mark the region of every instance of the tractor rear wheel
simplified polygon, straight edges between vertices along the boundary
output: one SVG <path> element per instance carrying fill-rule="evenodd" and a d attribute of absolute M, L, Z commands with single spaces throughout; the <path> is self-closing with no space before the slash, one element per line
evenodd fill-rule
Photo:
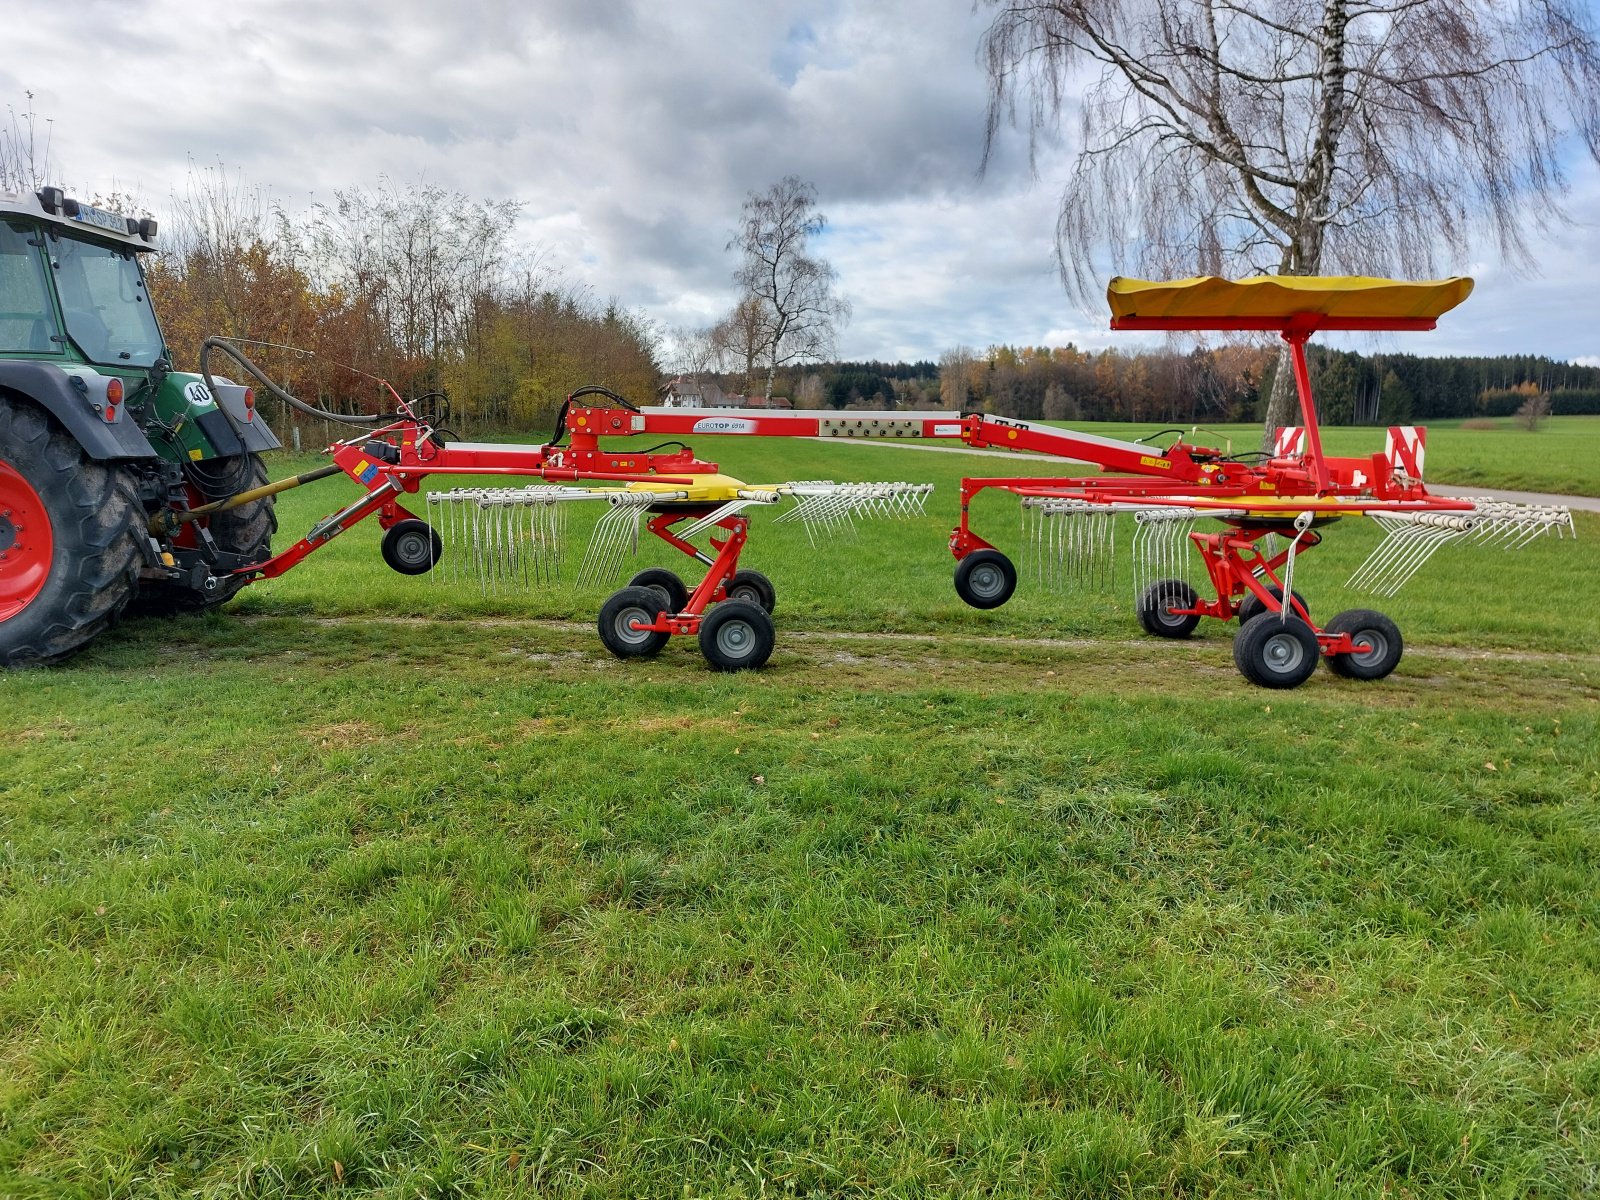
<path fill-rule="evenodd" d="M 230 510 L 216 513 L 201 522 L 220 551 L 258 562 L 270 557 L 270 540 L 278 528 L 273 497 L 269 496 Z M 162 581 L 144 581 L 131 608 L 139 614 L 165 615 L 206 610 L 231 599 L 250 581 L 243 576 L 223 575 L 216 588 L 208 592 Z M 266 466 L 259 454 L 249 453 L 242 463 L 236 456 L 214 460 L 217 472 L 232 472 L 237 485 L 232 493 L 255 489 L 270 482 Z M 195 506 L 227 497 L 223 495 L 208 495 L 192 488 Z"/>
<path fill-rule="evenodd" d="M 78 650 L 116 620 L 136 590 L 143 516 L 131 473 L 126 467 L 90 460 L 73 438 L 34 404 L 0 396 L 0 666 L 12 667 L 48 663 Z"/>

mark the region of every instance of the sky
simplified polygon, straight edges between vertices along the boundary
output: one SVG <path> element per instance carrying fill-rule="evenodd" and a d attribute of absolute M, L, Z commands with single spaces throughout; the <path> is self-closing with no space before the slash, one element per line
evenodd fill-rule
<path fill-rule="evenodd" d="M 813 184 L 830 225 L 815 247 L 833 264 L 854 316 L 838 340 L 841 359 L 934 359 L 954 345 L 1131 345 L 1131 335 L 1108 333 L 1103 310 L 1083 310 L 1069 299 L 1056 272 L 1053 225 L 1071 146 L 1045 147 L 1032 167 L 1023 137 L 1008 134 L 980 175 L 986 93 L 975 51 L 986 20 L 967 0 L 528 0 L 232 0 L 9 0 L 6 38 L 0 46 L 0 103 L 50 118 L 52 172 L 76 192 L 132 191 L 159 218 L 193 169 L 218 167 L 292 209 L 345 189 L 425 181 L 478 198 L 522 202 L 518 238 L 596 295 L 645 314 L 661 331 L 708 325 L 732 307 L 734 254 L 727 249 L 744 196 L 793 173 Z M 1575 169 L 1567 228 L 1534 242 L 1537 273 L 1510 271 L 1487 252 L 1451 266 L 1478 279 L 1476 294 L 1431 334 L 1351 343 L 1359 348 L 1436 353 L 1538 353 L 1600 365 L 1593 266 L 1600 258 L 1600 171 Z"/>

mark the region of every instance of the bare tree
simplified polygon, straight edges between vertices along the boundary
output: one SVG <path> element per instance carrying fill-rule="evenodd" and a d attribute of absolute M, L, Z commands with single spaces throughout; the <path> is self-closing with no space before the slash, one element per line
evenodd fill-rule
<path fill-rule="evenodd" d="M 1508 262 L 1527 263 L 1526 231 L 1561 220 L 1563 138 L 1570 129 L 1590 156 L 1600 161 L 1600 54 L 1580 0 L 1038 0 L 980 0 L 998 11 L 980 46 L 990 85 L 985 163 L 1004 123 L 1026 124 L 1033 138 L 1054 130 L 1065 107 L 1078 108 L 1078 145 L 1056 226 L 1058 259 L 1066 285 L 1080 300 L 1091 292 L 1096 253 L 1109 249 L 1115 262 L 1148 275 L 1345 272 L 1428 274 L 1462 258 L 1475 231 L 1487 226 Z M 1281 357 L 1267 413 L 1266 444 L 1292 411 L 1291 373 Z"/>
<path fill-rule="evenodd" d="M 742 368 L 744 380 L 743 387 L 747 395 L 753 390 L 756 368 L 767 348 L 771 334 L 768 311 L 758 296 L 746 295 L 737 302 L 731 312 L 710 331 L 711 339 L 718 349 L 722 360 L 732 368 Z"/>
<path fill-rule="evenodd" d="M 939 360 L 939 381 L 941 401 L 948 409 L 966 412 L 974 390 L 972 386 L 976 360 L 972 350 L 964 345 L 958 345 L 943 352 Z"/>
<path fill-rule="evenodd" d="M 1515 415 L 1520 426 L 1529 431 L 1537 431 L 1540 425 L 1551 413 L 1551 403 L 1548 393 L 1540 392 L 1528 398 L 1518 409 Z"/>
<path fill-rule="evenodd" d="M 673 347 L 673 370 L 677 373 L 697 382 L 700 374 L 721 372 L 726 367 L 727 347 L 718 335 L 718 326 L 702 328 L 679 327 L 672 330 L 669 336 Z"/>
<path fill-rule="evenodd" d="M 33 108 L 34 95 L 26 91 L 27 107 L 20 116 L 12 106 L 7 105 L 9 123 L 0 127 L 0 188 L 17 191 L 33 191 L 45 185 L 51 172 L 50 151 L 53 122 L 45 118 L 42 145 L 40 138 L 39 119 Z"/>
<path fill-rule="evenodd" d="M 826 217 L 817 209 L 815 189 L 792 174 L 762 193 L 751 192 L 743 204 L 740 227 L 727 248 L 739 250 L 742 259 L 734 277 L 747 296 L 759 301 L 767 326 L 763 354 L 767 368 L 765 394 L 770 400 L 776 370 L 781 366 L 831 356 L 837 328 L 849 319 L 849 304 L 832 292 L 837 273 L 826 261 L 808 253 L 807 241 L 826 227 Z"/>

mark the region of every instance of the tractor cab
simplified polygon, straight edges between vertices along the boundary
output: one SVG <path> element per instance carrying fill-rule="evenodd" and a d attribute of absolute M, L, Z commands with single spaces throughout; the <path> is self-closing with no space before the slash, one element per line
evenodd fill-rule
<path fill-rule="evenodd" d="M 251 390 L 222 379 L 174 371 L 140 261 L 156 249 L 157 221 L 108 211 L 47 187 L 34 192 L 0 191 L 0 666 L 54 660 L 83 644 L 131 603 L 150 612 L 203 607 L 229 597 L 243 584 L 231 572 L 265 557 L 273 522 L 270 500 L 193 521 L 180 515 L 250 490 L 266 480 L 259 454 L 280 444 L 257 415 Z"/>
<path fill-rule="evenodd" d="M 163 339 L 147 294 L 138 256 L 151 252 L 158 225 L 151 218 L 133 219 L 66 198 L 59 189 L 47 188 L 32 196 L 0 193 L 0 356 L 51 356 L 116 370 L 151 367 L 166 355 Z"/>

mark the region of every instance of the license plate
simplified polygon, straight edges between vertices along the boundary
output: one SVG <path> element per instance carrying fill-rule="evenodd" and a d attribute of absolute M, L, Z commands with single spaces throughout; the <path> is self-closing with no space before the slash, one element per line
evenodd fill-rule
<path fill-rule="evenodd" d="M 80 222 L 114 232 L 124 234 L 128 232 L 126 219 L 121 215 L 80 203 L 75 218 Z"/>

